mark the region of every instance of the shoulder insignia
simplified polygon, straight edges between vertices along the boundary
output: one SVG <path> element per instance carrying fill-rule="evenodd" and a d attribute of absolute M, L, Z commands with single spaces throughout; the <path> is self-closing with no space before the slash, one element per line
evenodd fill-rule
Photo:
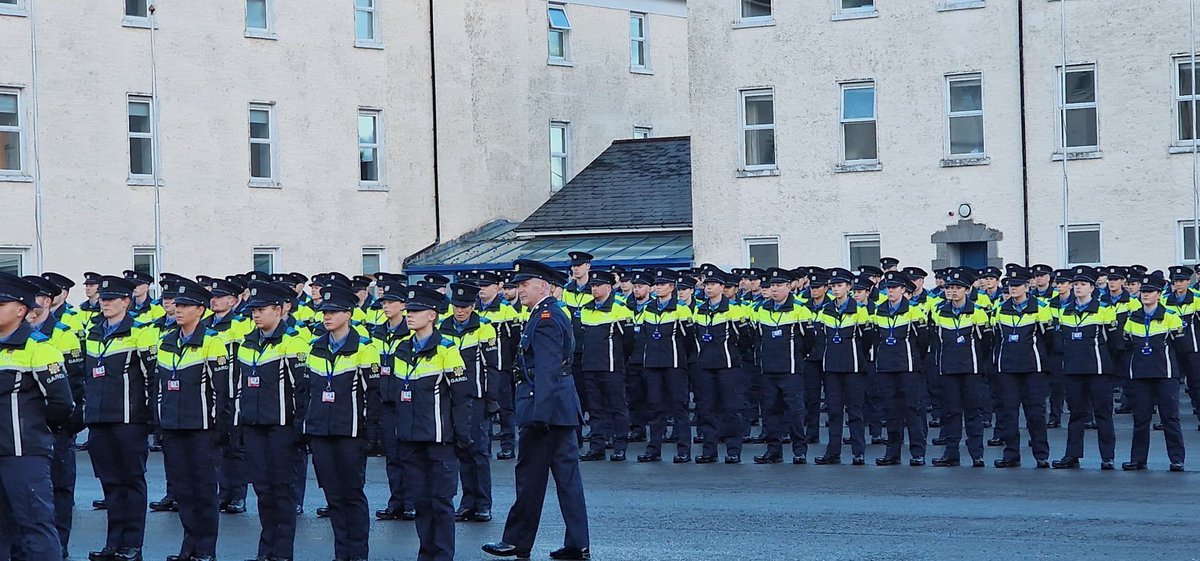
<path fill-rule="evenodd" d="M 373 363 L 369 366 L 371 367 L 370 369 L 373 374 L 378 374 L 381 372 L 381 368 L 380 364 Z"/>
<path fill-rule="evenodd" d="M 540 319 L 550 319 L 551 317 L 551 312 L 548 310 L 543 310 L 540 315 Z"/>
<path fill-rule="evenodd" d="M 217 336 L 221 333 L 217 331 L 212 329 L 206 329 L 206 333 L 205 331 L 206 336 Z"/>
<path fill-rule="evenodd" d="M 48 372 L 52 375 L 56 375 L 60 373 L 62 368 L 59 362 L 53 362 L 49 364 L 48 363 L 47 368 Z"/>
<path fill-rule="evenodd" d="M 440 346 L 451 348 L 454 346 L 454 341 L 447 337 L 443 337 L 440 343 L 442 345 Z"/>
<path fill-rule="evenodd" d="M 297 354 L 297 359 L 302 362 L 306 361 L 308 354 L 305 352 L 300 352 L 298 353 Z"/>
<path fill-rule="evenodd" d="M 371 340 L 369 337 L 360 337 L 360 344 L 365 345 L 366 345 L 370 344 Z"/>
<path fill-rule="evenodd" d="M 39 331 L 32 331 L 29 336 L 29 338 L 37 342 L 45 342 L 49 340 L 49 337 Z"/>
<path fill-rule="evenodd" d="M 81 356 L 82 352 L 80 349 L 71 349 L 69 353 L 72 358 L 78 358 Z"/>
<path fill-rule="evenodd" d="M 218 365 L 223 367 L 227 365 L 228 361 L 228 359 L 226 355 L 222 354 L 217 356 L 216 360 Z"/>
<path fill-rule="evenodd" d="M 70 326 L 62 322 L 57 322 L 55 326 L 55 330 L 56 329 L 64 331 L 68 331 L 71 329 Z"/>

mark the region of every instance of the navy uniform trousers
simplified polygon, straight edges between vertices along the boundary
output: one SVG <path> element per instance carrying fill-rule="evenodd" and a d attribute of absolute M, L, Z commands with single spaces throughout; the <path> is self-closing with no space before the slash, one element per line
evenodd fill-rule
<path fill-rule="evenodd" d="M 623 370 L 617 371 L 590 371 L 586 373 L 585 379 L 588 386 L 586 390 L 591 410 L 589 448 L 591 452 L 603 452 L 610 440 L 613 444 L 614 451 L 626 451 L 628 431 L 630 424 L 629 406 L 626 396 L 626 376 Z"/>
<path fill-rule="evenodd" d="M 1048 373 L 1049 399 L 1048 417 L 1050 422 L 1056 422 L 1061 423 L 1063 419 L 1063 406 L 1066 399 L 1066 376 L 1062 371 L 1062 359 L 1063 355 L 1060 353 L 1050 353 L 1050 372 Z"/>
<path fill-rule="evenodd" d="M 257 501 L 261 530 L 257 558 L 293 559 L 296 525 L 296 496 L 293 483 L 302 462 L 297 441 L 297 431 L 294 427 L 277 425 L 241 426 L 248 464 L 256 467 L 250 473 Z"/>
<path fill-rule="evenodd" d="M 219 466 L 219 496 L 221 505 L 245 500 L 247 495 L 248 479 L 248 467 L 246 461 L 246 451 L 240 435 L 240 427 L 232 427 L 230 431 L 230 438 L 228 443 L 222 447 L 221 460 Z M 172 484 L 171 491 L 175 490 Z"/>
<path fill-rule="evenodd" d="M 413 499 L 406 489 L 403 462 L 400 456 L 399 444 L 396 435 L 397 418 L 395 402 L 383 402 L 380 418 L 380 428 L 382 443 L 384 449 L 386 474 L 389 487 L 389 496 L 386 508 L 395 511 L 413 508 Z"/>
<path fill-rule="evenodd" d="M 630 435 L 638 437 L 645 436 L 647 427 L 653 420 L 647 400 L 647 391 L 642 364 L 628 364 L 628 374 L 625 381 L 630 415 Z"/>
<path fill-rule="evenodd" d="M 1115 376 L 1090 374 L 1084 375 L 1063 375 L 1069 412 L 1068 432 L 1065 456 L 1084 458 L 1084 445 L 1085 423 L 1093 417 L 1097 426 L 1097 435 L 1099 452 L 1102 461 L 1114 461 L 1116 440 L 1113 416 L 1113 391 L 1116 381 Z"/>
<path fill-rule="evenodd" d="M 762 389 L 764 428 L 768 455 L 782 456 L 782 436 L 786 434 L 790 435 L 793 456 L 807 456 L 807 441 L 804 422 L 806 412 L 804 378 L 802 373 L 764 373 L 762 375 Z"/>
<path fill-rule="evenodd" d="M 1162 425 L 1169 459 L 1171 463 L 1183 463 L 1185 459 L 1185 450 L 1179 415 L 1180 380 L 1176 378 L 1150 378 L 1148 379 L 1133 379 L 1128 386 L 1132 403 L 1134 422 L 1130 459 L 1136 463 L 1146 463 L 1148 458 L 1150 425 L 1156 405 Z"/>
<path fill-rule="evenodd" d="M 926 455 L 927 429 L 926 413 L 924 404 L 927 394 L 924 372 L 887 372 L 875 374 L 875 384 L 878 389 L 882 405 L 885 410 L 888 439 L 885 456 L 889 458 L 899 458 L 907 430 L 910 456 L 914 458 L 922 458 Z"/>
<path fill-rule="evenodd" d="M 336 559 L 368 559 L 369 515 L 365 493 L 366 437 L 332 436 L 313 436 L 309 444 L 312 454 L 312 461 L 319 485 L 325 493 L 335 540 L 334 549 Z"/>
<path fill-rule="evenodd" d="M 106 549 L 141 548 L 144 541 L 147 505 L 146 466 L 148 454 L 147 438 L 150 432 L 147 424 L 102 423 L 89 426 L 89 446 L 88 450 L 96 477 L 100 480 L 106 505 L 107 525 Z"/>
<path fill-rule="evenodd" d="M 457 491 L 459 462 L 454 445 L 428 442 L 405 442 L 397 440 L 397 449 L 405 475 L 405 479 L 416 510 L 416 528 L 420 543 L 417 557 L 418 561 L 452 561 L 455 553 L 455 519 L 453 499 Z"/>
<path fill-rule="evenodd" d="M 751 427 L 755 422 L 762 422 L 763 396 L 763 384 L 761 366 L 754 364 L 750 359 L 743 357 L 743 363 L 741 367 L 736 369 L 745 389 L 743 398 L 745 405 L 740 411 L 743 422 L 743 436 L 750 437 Z"/>
<path fill-rule="evenodd" d="M 499 431 L 500 451 L 505 452 L 515 451 L 515 441 L 516 431 L 515 420 L 514 381 L 512 372 L 489 368 L 487 386 L 488 400 L 496 402 L 499 408 L 496 415 Z"/>
<path fill-rule="evenodd" d="M 178 505 L 180 522 L 183 528 L 183 538 L 179 555 L 184 558 L 195 556 L 215 556 L 220 512 L 217 492 L 217 430 L 163 430 L 163 459 L 167 476 L 171 481 L 175 499 Z"/>
<path fill-rule="evenodd" d="M 23 559 L 29 561 L 60 561 L 64 558 L 54 521 L 55 515 L 52 486 L 50 478 L 50 458 L 46 456 L 0 456 L 0 528 L 0 558 L 8 559 L 11 552 L 19 552 Z"/>
<path fill-rule="evenodd" d="M 713 457 L 717 456 L 719 440 L 724 439 L 727 456 L 741 456 L 743 437 L 748 425 L 743 416 L 747 412 L 745 389 L 746 378 L 741 368 L 704 368 L 700 370 L 698 393 L 701 397 L 699 416 L 699 428 L 704 440 L 703 447 L 703 455 Z"/>
<path fill-rule="evenodd" d="M 864 410 L 866 374 L 855 372 L 825 372 L 823 379 L 826 397 L 828 421 L 828 441 L 825 455 L 840 457 L 843 444 L 842 438 L 844 422 L 849 427 L 852 455 L 859 456 L 865 454 L 865 431 Z"/>
<path fill-rule="evenodd" d="M 940 376 L 941 395 L 943 410 L 941 436 L 947 440 L 944 457 L 948 459 L 958 459 L 964 427 L 966 431 L 966 446 L 972 459 L 982 459 L 984 454 L 983 438 L 984 406 L 985 400 L 991 400 L 984 374 L 950 374 Z"/>
<path fill-rule="evenodd" d="M 68 550 L 69 537 L 72 529 L 75 487 L 77 475 L 77 465 L 74 447 L 75 434 L 71 433 L 54 434 L 53 454 L 50 465 L 50 475 L 53 491 L 54 519 L 62 550 L 65 554 Z"/>
<path fill-rule="evenodd" d="M 486 415 L 487 401 L 481 398 L 472 398 L 469 403 L 470 415 L 470 435 L 472 443 L 469 449 L 458 450 L 461 480 L 463 489 L 463 494 L 460 504 L 460 508 L 473 511 L 485 510 L 490 512 L 492 505 L 492 492 L 489 450 L 490 444 L 490 423 Z"/>
<path fill-rule="evenodd" d="M 678 439 L 676 445 L 678 456 L 691 456 L 692 431 L 688 416 L 689 381 L 687 371 L 679 368 L 643 368 L 643 374 L 646 386 L 647 404 L 651 412 L 649 441 L 646 450 L 647 454 L 660 454 L 669 419 L 670 417 L 674 436 Z"/>
<path fill-rule="evenodd" d="M 1020 408 L 1023 408 L 1032 451 L 1035 460 L 1044 461 L 1049 459 L 1049 446 L 1046 425 L 1046 410 L 1045 405 L 1049 391 L 1047 375 L 1041 372 L 1031 373 L 1001 373 L 997 375 L 1002 396 L 1001 402 L 1004 412 L 1003 418 L 1006 422 L 998 428 L 998 434 L 1005 442 L 1004 459 L 1019 461 L 1021 456 L 1020 420 Z"/>
<path fill-rule="evenodd" d="M 820 443 L 820 426 L 823 372 L 821 361 L 804 361 L 804 399 L 805 405 L 804 424 L 807 443 L 811 444 Z"/>
<path fill-rule="evenodd" d="M 531 427 L 520 428 L 517 463 L 515 468 L 516 498 L 506 520 L 502 541 L 515 546 L 519 550 L 529 551 L 533 547 L 541 517 L 549 475 L 554 477 L 557 495 L 565 526 L 564 547 L 587 547 L 590 543 L 582 478 L 579 467 L 579 449 L 576 434 L 577 427 L 569 426 Z"/>

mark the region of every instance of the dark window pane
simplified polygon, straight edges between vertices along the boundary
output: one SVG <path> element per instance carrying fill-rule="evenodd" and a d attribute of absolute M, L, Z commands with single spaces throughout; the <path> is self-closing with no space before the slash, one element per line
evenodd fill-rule
<path fill-rule="evenodd" d="M 764 129 L 762 130 L 750 130 L 746 131 L 746 165 L 750 166 L 765 165 L 775 165 L 776 161 L 775 155 L 774 134 L 774 129 Z"/>
<path fill-rule="evenodd" d="M 750 267 L 766 269 L 773 267 L 778 267 L 779 260 L 778 251 L 778 244 L 773 243 L 771 244 L 755 244 L 749 245 Z"/>
<path fill-rule="evenodd" d="M 877 160 L 876 131 L 876 122 L 863 122 L 861 123 L 844 123 L 845 139 L 845 161 L 866 160 Z"/>
<path fill-rule="evenodd" d="M 880 255 L 880 245 L 878 241 L 872 240 L 850 241 L 850 269 L 856 270 L 863 265 L 867 265 L 878 266 Z"/>
<path fill-rule="evenodd" d="M 742 18 L 762 17 L 771 16 L 772 12 L 771 0 L 742 0 Z"/>
<path fill-rule="evenodd" d="M 250 150 L 251 152 L 251 177 L 258 178 L 272 178 L 270 144 L 251 144 Z"/>
<path fill-rule="evenodd" d="M 151 132 L 151 127 L 150 104 L 141 102 L 129 102 L 128 107 L 129 131 L 134 132 L 147 133 Z"/>
<path fill-rule="evenodd" d="M 1096 108 L 1076 109 L 1067 110 L 1066 117 L 1066 142 L 1068 147 L 1093 146 L 1097 145 Z"/>
<path fill-rule="evenodd" d="M 1065 98 L 1067 103 L 1086 103 L 1095 102 L 1095 94 L 1094 71 L 1088 70 L 1086 71 L 1073 71 L 1067 72 L 1065 83 L 1066 89 Z"/>
<path fill-rule="evenodd" d="M 1087 230 L 1085 231 L 1076 231 L 1068 233 L 1068 262 L 1074 264 L 1100 263 L 1100 232 L 1096 230 Z"/>
<path fill-rule="evenodd" d="M 251 138 L 262 139 L 270 139 L 269 111 L 263 110 L 252 110 L 250 113 L 250 132 Z"/>
<path fill-rule="evenodd" d="M 872 8 L 874 5 L 874 0 L 841 0 L 841 5 L 844 10 L 855 9 L 861 9 Z"/>
<path fill-rule="evenodd" d="M 746 125 L 773 124 L 774 120 L 773 115 L 773 96 L 767 95 L 762 95 L 758 96 L 748 96 L 745 101 Z"/>
<path fill-rule="evenodd" d="M 0 253 L 0 272 L 8 273 L 19 276 L 23 274 L 22 269 L 22 259 L 20 254 L 12 253 Z"/>
<path fill-rule="evenodd" d="M 969 154 L 984 154 L 983 129 L 983 119 L 980 115 L 974 117 L 954 117 L 950 119 L 950 153 L 954 155 Z"/>
<path fill-rule="evenodd" d="M 981 80 L 975 80 L 959 80 L 950 83 L 950 110 L 953 112 L 972 111 L 982 111 Z"/>
<path fill-rule="evenodd" d="M 273 273 L 273 255 L 266 253 L 255 253 L 253 256 L 253 263 L 254 271 L 270 274 Z"/>
<path fill-rule="evenodd" d="M 0 132 L 0 169 L 7 170 L 17 170 L 21 169 L 21 162 L 20 139 L 18 134 L 14 132 Z"/>
<path fill-rule="evenodd" d="M 134 175 L 149 175 L 153 173 L 152 147 L 152 143 L 151 139 L 145 138 L 130 138 L 130 173 Z"/>
<path fill-rule="evenodd" d="M 379 181 L 378 168 L 378 162 L 376 161 L 377 153 L 376 149 L 370 148 L 360 149 L 360 181 Z"/>
<path fill-rule="evenodd" d="M 1178 141 L 1195 140 L 1193 129 L 1194 120 L 1195 118 L 1192 111 L 1192 101 L 1182 101 L 1178 103 L 1179 107 L 1179 114 Z"/>
<path fill-rule="evenodd" d="M 125 0 L 125 12 L 126 16 L 135 17 L 148 17 L 147 0 Z"/>
<path fill-rule="evenodd" d="M 1189 63 L 1183 63 L 1178 66 L 1179 78 L 1179 95 L 1184 96 L 1190 96 L 1192 93 L 1192 73 L 1190 61 Z M 1198 68 L 1196 73 L 1200 75 L 1200 68 Z"/>

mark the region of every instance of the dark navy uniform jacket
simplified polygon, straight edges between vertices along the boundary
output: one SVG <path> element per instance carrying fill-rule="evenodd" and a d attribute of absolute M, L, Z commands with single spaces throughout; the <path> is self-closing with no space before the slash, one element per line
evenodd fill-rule
<path fill-rule="evenodd" d="M 515 420 L 520 427 L 542 424 L 558 426 L 579 426 L 582 421 L 582 411 L 571 370 L 571 360 L 574 348 L 574 335 L 571 320 L 552 297 L 548 297 L 531 309 L 531 314 L 521 337 L 519 361 L 523 373 L 516 387 L 515 398 Z"/>
<path fill-rule="evenodd" d="M 153 354 L 157 351 L 158 333 L 154 327 L 137 324 L 131 316 L 125 316 L 112 333 L 106 334 L 104 319 L 98 319 L 85 340 L 86 351 L 84 372 L 86 380 L 84 418 L 85 424 L 112 423 L 150 423 L 152 419 L 150 399 L 153 394 L 152 388 Z"/>
<path fill-rule="evenodd" d="M 400 440 L 406 442 L 461 443 L 471 442 L 470 400 L 475 397 L 472 379 L 466 375 L 464 362 L 455 342 L 435 329 L 428 339 L 419 343 L 411 335 L 396 346 L 393 358 L 394 369 L 386 378 L 394 378 L 394 399 L 396 407 L 396 426 L 387 429 L 394 430 Z"/>
<path fill-rule="evenodd" d="M 157 352 L 156 407 L 155 412 L 160 428 L 172 430 L 206 430 L 229 425 L 228 395 L 224 392 L 229 386 L 229 362 L 224 343 L 215 331 L 199 327 L 186 340 L 178 328 L 163 336 Z"/>
<path fill-rule="evenodd" d="M 63 355 L 48 342 L 48 338 L 23 323 L 5 340 L 0 342 L 0 394 L 7 397 L 0 400 L 0 456 L 51 456 L 53 445 L 52 429 L 68 422 L 73 406 L 71 392 L 63 363 Z"/>
<path fill-rule="evenodd" d="M 364 437 L 368 422 L 377 418 L 381 405 L 378 393 L 380 374 L 380 354 L 369 339 L 361 337 L 352 329 L 341 347 L 335 353 L 331 349 L 330 334 L 326 333 L 314 341 L 306 359 L 308 403 L 304 411 L 303 430 L 306 435 Z"/>

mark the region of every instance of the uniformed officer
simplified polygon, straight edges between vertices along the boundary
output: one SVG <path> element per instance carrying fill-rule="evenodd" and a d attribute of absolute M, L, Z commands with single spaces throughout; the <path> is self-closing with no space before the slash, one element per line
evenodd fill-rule
<path fill-rule="evenodd" d="M 179 511 L 183 534 L 179 555 L 167 557 L 168 561 L 210 561 L 215 558 L 219 514 L 217 492 L 216 445 L 219 433 L 231 422 L 228 409 L 220 405 L 228 399 L 229 360 L 224 342 L 216 333 L 201 326 L 201 321 L 213 294 L 193 280 L 179 280 L 175 286 L 175 317 L 179 328 L 164 333 L 158 347 L 155 416 L 163 432 L 163 461 Z"/>
<path fill-rule="evenodd" d="M 285 322 L 287 305 L 295 298 L 291 285 L 251 281 L 248 305 L 256 328 L 245 336 L 233 363 L 236 396 L 234 421 L 245 444 L 250 479 L 256 493 L 261 530 L 256 559 L 289 560 L 293 558 L 296 527 L 296 496 L 292 484 L 302 463 L 299 448 L 301 429 L 299 423 L 308 400 L 304 366 L 309 348 L 307 339 Z"/>
<path fill-rule="evenodd" d="M 643 442 L 647 440 L 647 426 L 653 422 L 652 408 L 649 403 L 644 367 L 645 352 L 649 331 L 645 329 L 643 319 L 651 302 L 651 286 L 654 279 L 643 272 L 633 272 L 629 280 L 630 290 L 627 296 L 626 305 L 632 313 L 632 328 L 634 336 L 627 365 L 626 390 L 629 406 L 631 424 L 627 442 Z"/>
<path fill-rule="evenodd" d="M 457 521 L 489 522 L 492 518 L 491 477 L 488 448 L 490 441 L 490 425 L 487 414 L 487 381 L 491 371 L 497 367 L 496 331 L 487 320 L 481 318 L 474 310 L 479 291 L 477 286 L 461 283 L 449 284 L 451 316 L 440 323 L 439 332 L 454 343 L 454 347 L 462 356 L 470 389 L 470 438 L 473 443 L 470 448 L 459 451 L 460 474 L 463 490 L 459 508 L 455 513 Z"/>
<path fill-rule="evenodd" d="M 85 272 L 83 284 L 86 298 L 77 308 L 80 314 L 82 330 L 80 336 L 81 340 L 86 339 L 87 334 L 96 321 L 98 317 L 102 317 L 100 313 L 100 302 L 98 291 L 101 275 L 94 272 Z"/>
<path fill-rule="evenodd" d="M 130 305 L 129 312 L 138 323 L 148 324 L 165 315 L 165 311 L 151 298 L 149 293 L 151 286 L 154 282 L 154 278 L 148 274 L 133 270 L 126 270 L 121 274 L 134 285 L 134 290 Z"/>
<path fill-rule="evenodd" d="M 77 473 L 75 453 L 73 447 L 75 435 L 83 429 L 84 380 L 82 347 L 75 328 L 55 319 L 51 306 L 54 298 L 60 291 L 60 287 L 43 277 L 29 276 L 24 279 L 36 287 L 35 308 L 31 309 L 26 319 L 33 331 L 46 337 L 48 343 L 54 347 L 63 355 L 65 371 L 71 392 L 74 406 L 69 422 L 56 426 L 53 431 L 53 453 L 50 466 L 50 475 L 54 493 L 55 524 L 65 557 L 73 522 L 74 493 Z"/>
<path fill-rule="evenodd" d="M 945 299 L 931 311 L 930 328 L 932 352 L 936 353 L 943 399 L 942 433 L 946 442 L 943 456 L 933 460 L 933 466 L 944 467 L 960 465 L 959 448 L 964 426 L 966 430 L 966 444 L 974 467 L 984 467 L 983 426 L 983 401 L 987 399 L 985 374 L 988 368 L 991 344 L 990 320 L 985 310 L 969 300 L 967 294 L 975 280 L 969 271 L 956 269 L 945 273 Z"/>
<path fill-rule="evenodd" d="M 335 284 L 321 289 L 321 303 L 317 310 L 323 313 L 325 334 L 315 340 L 306 361 L 309 402 L 306 407 L 303 428 L 309 442 L 314 470 L 326 497 L 335 538 L 335 558 L 350 560 L 366 559 L 368 555 L 369 515 L 365 493 L 366 439 L 365 428 L 381 407 L 378 395 L 380 353 L 370 341 L 351 329 L 350 321 L 356 305 L 355 294 L 346 286 Z"/>
<path fill-rule="evenodd" d="M 1115 434 L 1113 420 L 1113 393 L 1116 364 L 1113 359 L 1114 351 L 1121 343 L 1115 309 L 1094 296 L 1097 274 L 1090 266 L 1073 267 L 1073 299 L 1058 309 L 1056 325 L 1057 347 L 1062 363 L 1061 368 L 1070 415 L 1068 423 L 1066 450 L 1064 457 L 1051 463 L 1055 469 L 1076 468 L 1084 454 L 1083 444 L 1085 424 L 1091 414 L 1097 426 L 1097 441 L 1102 470 L 1114 470 L 1115 446 Z"/>
<path fill-rule="evenodd" d="M 1121 465 L 1124 470 L 1146 470 L 1149 447 L 1149 429 L 1155 406 L 1162 422 L 1171 471 L 1184 471 L 1185 452 L 1178 407 L 1181 369 L 1175 347 L 1175 340 L 1183 335 L 1183 323 L 1179 316 L 1159 303 L 1165 281 L 1160 271 L 1140 276 L 1139 297 L 1141 307 L 1131 313 L 1124 325 L 1124 338 L 1128 351 L 1128 363 L 1125 371 L 1130 381 L 1134 420 L 1130 460 Z"/>
<path fill-rule="evenodd" d="M 746 405 L 746 380 L 741 376 L 742 360 L 742 347 L 754 343 L 749 336 L 750 327 L 740 307 L 733 304 L 724 294 L 724 287 L 737 285 L 738 280 L 728 273 L 714 269 L 707 272 L 704 281 L 705 300 L 698 303 L 692 318 L 693 325 L 692 342 L 699 370 L 697 394 L 701 396 L 699 400 L 698 422 L 703 441 L 703 452 L 695 458 L 696 464 L 717 462 L 718 442 L 723 439 L 726 445 L 725 464 L 739 464 L 746 422 L 743 416 Z"/>
<path fill-rule="evenodd" d="M 29 312 L 37 307 L 36 296 L 38 287 L 11 274 L 0 273 L 0 350 L 0 393 L 10 396 L 0 408 L 0 468 L 0 520 L 4 527 L 0 534 L 0 555 L 7 559 L 11 551 L 29 560 L 58 561 L 64 557 L 55 522 L 55 510 L 51 476 L 51 458 L 54 452 L 54 438 L 51 432 L 67 425 L 73 408 L 71 392 L 63 364 L 63 355 L 42 332 L 34 330 L 26 321 Z"/>
<path fill-rule="evenodd" d="M 633 346 L 634 335 L 632 322 L 633 314 L 627 306 L 617 303 L 612 290 L 617 278 L 609 271 L 595 271 L 590 274 L 589 285 L 593 301 L 584 304 L 581 314 L 583 337 L 576 344 L 582 348 L 581 356 L 588 401 L 591 405 L 589 451 L 580 457 L 581 461 L 603 460 L 606 456 L 606 447 L 610 442 L 614 450 L 610 461 L 622 461 L 626 459 L 628 431 L 630 420 L 626 388 L 626 363 Z"/>
<path fill-rule="evenodd" d="M 210 279 L 208 287 L 212 295 L 211 314 L 203 320 L 203 327 L 216 332 L 225 345 L 229 356 L 238 356 L 238 347 L 246 334 L 253 329 L 252 321 L 238 313 L 237 309 L 241 304 L 240 296 L 247 288 L 235 274 L 222 279 Z M 222 449 L 219 467 L 220 511 L 230 514 L 240 514 L 246 511 L 245 502 L 248 480 L 245 449 L 238 433 L 239 429 L 231 425 L 221 427 L 228 432 L 217 440 Z M 229 401 L 236 393 L 235 387 L 224 388 L 221 393 L 227 400 L 219 405 L 227 410 L 233 404 Z M 226 383 L 234 383 L 228 377 Z"/>
<path fill-rule="evenodd" d="M 822 397 L 822 387 L 824 375 L 822 368 L 822 361 L 825 345 L 824 328 L 816 323 L 816 318 L 832 299 L 828 296 L 829 274 L 824 268 L 812 267 L 808 273 L 809 283 L 809 297 L 806 304 L 813 316 L 814 325 L 811 334 L 812 341 L 809 345 L 804 367 L 805 393 L 805 431 L 809 445 L 820 443 L 820 424 Z"/>
<path fill-rule="evenodd" d="M 517 389 L 517 421 L 521 429 L 516 474 L 516 497 L 506 522 L 502 542 L 484 544 L 483 551 L 496 556 L 527 558 L 534 545 L 549 475 L 553 475 L 566 530 L 563 547 L 549 554 L 552 559 L 578 560 L 590 558 L 588 526 L 582 479 L 579 468 L 576 430 L 582 421 L 582 412 L 570 373 L 570 362 L 575 340 L 570 319 L 551 298 L 551 285 L 565 283 L 566 279 L 560 273 L 540 262 L 529 260 L 519 260 L 514 263 L 514 282 L 518 283 L 521 300 L 532 312 L 521 341 L 521 359 L 522 373 Z"/>
<path fill-rule="evenodd" d="M 906 296 L 918 290 L 910 275 L 893 270 L 885 273 L 881 283 L 887 299 L 874 309 L 870 318 L 876 334 L 873 350 L 875 368 L 874 379 L 886 416 L 888 439 L 885 455 L 875 460 L 876 465 L 884 466 L 897 465 L 901 462 L 901 449 L 907 429 L 911 466 L 921 466 L 925 464 L 927 430 L 924 403 L 926 392 L 922 369 L 922 354 L 927 347 L 926 316 L 919 303 L 915 304 Z"/>
<path fill-rule="evenodd" d="M 376 283 L 379 293 L 378 299 L 386 318 L 385 322 L 371 328 L 373 343 L 380 353 L 380 394 L 382 406 L 379 423 L 386 461 L 386 471 L 389 487 L 389 496 L 386 508 L 374 512 L 377 519 L 384 520 L 413 520 L 416 514 L 411 491 L 405 486 L 404 469 L 396 434 L 398 390 L 394 386 L 400 382 L 396 363 L 397 351 L 401 344 L 411 334 L 406 318 L 406 307 L 407 289 L 404 283 L 389 275 Z"/>
<path fill-rule="evenodd" d="M 1021 442 L 1019 431 L 1020 411 L 1024 411 L 1032 451 L 1038 468 L 1049 468 L 1049 446 L 1045 425 L 1046 419 L 1045 403 L 1049 392 L 1046 373 L 1049 369 L 1047 332 L 1050 328 L 1053 320 L 1050 309 L 1039 300 L 1029 296 L 1030 271 L 1017 267 L 1010 270 L 1004 281 L 1010 296 L 997 306 L 993 316 L 993 328 L 995 335 L 995 356 L 1003 414 L 998 416 L 1006 421 L 998 428 L 1005 443 L 1004 456 L 993 463 L 998 468 L 1020 467 Z"/>
<path fill-rule="evenodd" d="M 764 432 L 767 449 L 765 453 L 753 458 L 757 464 L 780 463 L 783 459 L 782 446 L 785 435 L 790 437 L 793 464 L 804 464 L 807 460 L 807 439 L 804 426 L 805 408 L 805 393 L 803 372 L 813 317 L 810 310 L 792 296 L 791 287 L 794 277 L 793 272 L 776 267 L 767 270 L 768 282 L 767 297 L 753 312 L 752 320 L 756 329 L 762 375 Z"/>
<path fill-rule="evenodd" d="M 456 491 L 460 457 L 474 451 L 471 435 L 477 424 L 471 418 L 471 403 L 476 393 L 475 382 L 466 374 L 464 361 L 455 341 L 443 335 L 437 328 L 438 311 L 446 300 L 442 294 L 429 287 L 409 286 L 405 291 L 408 315 L 405 319 L 412 335 L 399 342 L 391 361 L 392 368 L 382 378 L 391 378 L 382 388 L 393 395 L 383 397 L 395 403 L 394 429 L 405 478 L 416 509 L 416 527 L 420 543 L 417 559 L 425 561 L 451 561 L 455 552 L 455 516 L 453 501 Z M 394 298 L 392 286 L 382 297 Z"/>
<path fill-rule="evenodd" d="M 89 561 L 140 561 L 144 537 L 147 502 L 145 472 L 148 452 L 147 439 L 153 418 L 151 409 L 153 357 L 158 345 L 157 329 L 137 322 L 129 311 L 135 288 L 133 282 L 122 277 L 106 276 L 100 279 L 101 318 L 91 329 L 86 339 L 85 373 L 86 377 L 84 419 L 89 431 L 89 453 L 95 474 L 100 480 L 107 509 L 107 535 L 105 548 L 89 553 Z"/>
<path fill-rule="evenodd" d="M 44 272 L 40 277 L 49 282 L 57 289 L 52 297 L 49 310 L 57 322 L 67 325 L 77 338 L 81 338 L 83 333 L 83 316 L 67 300 L 69 296 L 70 289 L 75 286 L 75 282 L 66 276 L 56 272 Z"/>
<path fill-rule="evenodd" d="M 646 402 L 651 414 L 649 441 L 644 453 L 637 457 L 638 462 L 661 462 L 661 449 L 669 418 L 672 423 L 673 434 L 677 439 L 674 463 L 684 463 L 692 461 L 690 451 L 692 432 L 688 414 L 689 379 L 687 370 L 690 342 L 691 310 L 679 304 L 673 293 L 679 276 L 669 269 L 656 269 L 654 273 L 653 298 L 641 313 L 641 329 L 645 345 L 642 373 L 646 389 Z M 702 407 L 704 395 L 697 395 Z"/>
<path fill-rule="evenodd" d="M 583 341 L 583 327 L 581 321 L 582 309 L 584 305 L 592 300 L 589 284 L 593 256 L 589 253 L 581 251 L 572 251 L 567 254 L 570 259 L 570 279 L 562 287 L 562 296 L 560 300 L 567 308 L 571 316 L 575 341 Z M 586 417 L 590 413 L 590 409 L 586 394 L 587 385 L 584 372 L 582 368 L 581 345 L 577 345 L 574 352 L 572 373 L 583 411 Z"/>
<path fill-rule="evenodd" d="M 479 298 L 476 309 L 481 318 L 487 319 L 497 332 L 496 345 L 497 367 L 490 372 L 487 387 L 489 407 L 496 407 L 496 419 L 499 425 L 500 450 L 497 454 L 497 459 L 511 459 L 515 457 L 515 429 L 514 416 L 513 374 L 521 330 L 521 318 L 513 303 L 502 297 L 504 283 L 501 275 L 491 271 L 479 271 L 472 276 L 479 289 Z"/>
<path fill-rule="evenodd" d="M 833 299 L 821 309 L 815 320 L 823 333 L 822 367 L 828 418 L 828 441 L 826 453 L 815 460 L 818 465 L 841 464 L 841 455 L 843 424 L 849 425 L 853 465 L 865 465 L 865 429 L 863 413 L 865 394 L 867 354 L 869 349 L 869 331 L 873 330 L 867 307 L 858 304 L 850 295 L 853 279 L 852 273 L 846 269 L 836 268 L 830 271 L 830 292 Z"/>
<path fill-rule="evenodd" d="M 1187 266 L 1174 266 L 1169 268 L 1169 277 L 1171 289 L 1163 298 L 1163 304 L 1171 311 L 1175 312 L 1183 323 L 1183 329 L 1181 335 L 1174 344 L 1184 376 L 1186 391 L 1191 403 L 1193 415 L 1200 419 L 1200 331 L 1196 327 L 1197 313 L 1200 309 L 1200 300 L 1191 288 L 1192 268 Z"/>

